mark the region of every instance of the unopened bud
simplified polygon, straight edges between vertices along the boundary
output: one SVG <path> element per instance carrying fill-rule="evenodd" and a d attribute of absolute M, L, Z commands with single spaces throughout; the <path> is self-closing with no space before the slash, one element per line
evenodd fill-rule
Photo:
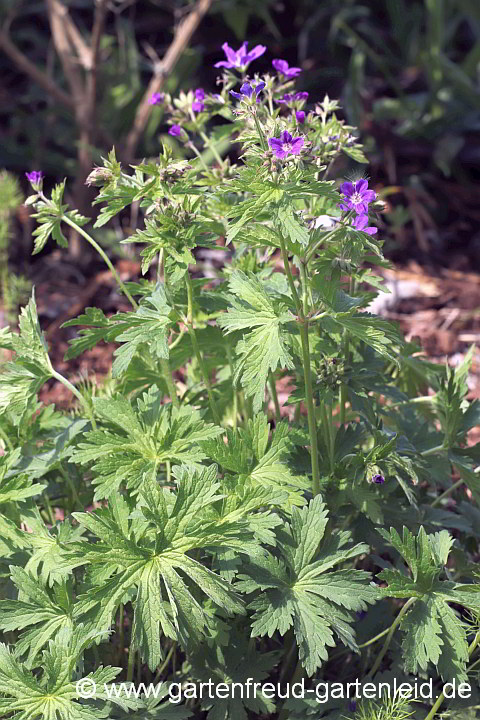
<path fill-rule="evenodd" d="M 102 186 L 107 183 L 113 179 L 113 173 L 109 170 L 103 167 L 97 167 L 89 174 L 84 183 L 89 186 Z"/>

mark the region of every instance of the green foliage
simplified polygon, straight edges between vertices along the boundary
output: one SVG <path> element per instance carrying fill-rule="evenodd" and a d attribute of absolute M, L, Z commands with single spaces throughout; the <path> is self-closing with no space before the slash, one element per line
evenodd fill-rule
<path fill-rule="evenodd" d="M 238 584 L 243 592 L 252 593 L 259 587 L 261 594 L 250 602 L 248 607 L 254 610 L 252 632 L 253 637 L 267 635 L 271 638 L 277 630 L 283 636 L 292 625 L 299 648 L 299 657 L 308 674 L 312 675 L 328 656 L 327 648 L 335 645 L 333 633 L 353 650 L 357 649 L 351 624 L 354 618 L 353 612 L 367 610 L 367 603 L 374 603 L 378 595 L 376 589 L 368 585 L 368 573 L 354 570 L 326 572 L 340 563 L 369 551 L 366 544 L 349 545 L 350 535 L 344 532 L 330 537 L 322 547 L 321 541 L 324 535 L 328 517 L 326 507 L 319 495 L 303 510 L 293 508 L 291 522 L 276 533 L 280 558 L 267 553 L 250 561 L 245 569 L 248 577 Z"/>
<path fill-rule="evenodd" d="M 363 162 L 361 147 L 327 95 L 302 122 L 278 101 L 294 84 L 279 74 L 266 76 L 261 97 L 233 102 L 227 90 L 236 85 L 234 72 L 225 71 L 221 93 L 203 98 L 195 111 L 193 92 L 164 97 L 164 107 L 194 159 L 178 159 L 171 148 L 125 172 L 113 151 L 87 178 L 103 206 L 93 229 L 123 220 L 124 210 L 135 204 L 139 221 L 126 242 L 141 249 L 144 275 L 156 266 L 156 276 L 125 284 L 81 217 L 63 203 L 64 182 L 46 196 L 35 181 L 29 203 L 38 222 L 36 252 L 50 236 L 63 245 L 65 223 L 93 246 L 108 265 L 132 310 L 111 315 L 90 307 L 65 326 L 80 329 L 69 345 L 67 361 L 102 343 L 115 343 L 111 375 L 102 386 L 89 378 L 77 387 L 52 367 L 33 296 L 21 313 L 18 333 L 1 329 L 0 344 L 12 356 L 0 371 L 0 707 L 2 717 L 23 720 L 167 719 L 251 720 L 265 717 L 342 719 L 348 706 L 333 697 L 321 707 L 309 694 L 320 683 L 377 680 L 377 671 L 408 677 L 435 672 L 435 682 L 465 680 L 477 664 L 480 610 L 478 574 L 479 509 L 478 446 L 467 446 L 467 432 L 478 423 L 478 403 L 467 403 L 467 377 L 474 352 L 454 371 L 423 362 L 394 325 L 366 310 L 382 280 L 365 266 L 384 265 L 380 239 L 354 224 L 356 212 L 326 174 L 341 151 Z M 51 379 L 64 384 L 75 398 L 71 413 L 42 407 L 38 391 Z M 412 712 L 405 702 L 360 701 L 359 717 L 401 720 Z M 243 147 L 238 166 L 220 157 L 218 146 L 233 139 Z M 203 260 L 217 247 L 230 260 L 217 269 Z M 303 680 L 306 696 L 286 698 L 274 685 L 291 688 Z M 76 684 L 83 679 L 97 684 L 95 697 L 81 697 Z M 273 695 L 246 692 L 247 682 L 273 684 Z M 150 680 L 158 690 L 154 696 L 132 690 Z M 112 681 L 125 678 L 124 690 L 111 694 Z M 217 693 L 199 696 L 196 689 L 210 683 Z M 209 130 L 214 115 L 223 117 L 222 130 Z M 184 692 L 185 705 L 171 695 L 174 687 Z M 370 195 L 370 214 L 379 207 Z M 475 503 L 465 502 L 468 488 Z"/>
<path fill-rule="evenodd" d="M 9 362 L 0 374 L 0 410 L 8 412 L 16 426 L 22 421 L 39 389 L 51 375 L 51 369 L 46 342 L 39 326 L 34 294 L 27 305 L 22 310 L 19 319 L 19 333 L 5 333 L 0 339 L 0 346 L 15 352 L 15 362 Z"/>
<path fill-rule="evenodd" d="M 428 536 L 422 527 L 416 537 L 404 526 L 402 539 L 394 529 L 379 531 L 401 554 L 411 570 L 411 579 L 399 571 L 383 570 L 378 577 L 388 583 L 388 588 L 382 592 L 390 596 L 405 598 L 416 598 L 413 608 L 408 612 L 401 626 L 405 633 L 403 648 L 406 669 L 416 674 L 421 670 L 426 671 L 429 662 L 434 664 L 445 681 L 456 679 L 460 683 L 467 679 L 465 665 L 468 658 L 467 627 L 449 605 L 448 601 L 475 611 L 480 610 L 480 596 L 467 586 L 447 580 L 439 579 L 446 565 L 453 540 L 446 530 Z"/>
<path fill-rule="evenodd" d="M 225 315 L 219 319 L 220 326 L 225 329 L 227 334 L 241 330 L 249 330 L 236 346 L 236 352 L 240 357 L 235 376 L 240 378 L 247 395 L 253 397 L 253 408 L 256 413 L 261 408 L 268 375 L 279 367 L 293 369 L 293 363 L 288 347 L 288 332 L 282 327 L 294 319 L 284 302 L 275 301 L 269 296 L 259 280 L 240 271 L 233 271 L 229 281 L 229 288 L 234 298 L 231 299 L 231 307 Z"/>

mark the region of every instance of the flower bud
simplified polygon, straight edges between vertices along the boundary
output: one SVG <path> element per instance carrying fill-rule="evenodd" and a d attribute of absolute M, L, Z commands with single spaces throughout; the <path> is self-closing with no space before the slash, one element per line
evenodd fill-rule
<path fill-rule="evenodd" d="M 106 168 L 102 167 L 95 167 L 85 180 L 85 184 L 89 186 L 102 186 L 109 182 L 113 179 L 113 173 Z"/>

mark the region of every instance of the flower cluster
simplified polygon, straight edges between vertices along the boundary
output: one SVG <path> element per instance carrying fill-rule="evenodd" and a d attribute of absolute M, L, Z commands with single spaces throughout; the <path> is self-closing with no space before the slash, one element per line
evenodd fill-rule
<path fill-rule="evenodd" d="M 243 110 L 234 111 L 240 115 L 244 112 L 254 114 L 256 105 L 260 102 L 268 83 L 268 104 L 273 115 L 272 101 L 288 109 L 290 128 L 284 129 L 280 128 L 279 136 L 273 135 L 268 138 L 268 146 L 275 159 L 282 160 L 299 155 L 305 147 L 305 139 L 302 135 L 294 136 L 294 128 L 298 129 L 307 122 L 307 114 L 303 108 L 310 95 L 305 91 L 293 91 L 280 93 L 288 87 L 286 83 L 298 77 L 302 70 L 298 67 L 290 67 L 288 61 L 277 58 L 271 61 L 277 75 L 277 79 L 267 76 L 264 81 L 256 75 L 251 79 L 246 76 L 239 90 L 229 89 L 229 95 L 243 103 Z M 181 91 L 179 99 L 174 101 L 175 109 L 170 103 L 170 97 L 162 93 L 153 93 L 149 100 L 150 105 L 158 105 L 166 102 L 167 109 L 172 111 L 168 134 L 187 142 L 191 130 L 200 132 L 205 116 L 198 119 L 194 116 L 206 111 L 206 94 L 203 88 L 198 88 L 186 94 Z M 345 182 L 341 185 L 342 201 L 338 207 L 343 211 L 355 213 L 355 217 L 349 221 L 354 229 L 370 235 L 377 233 L 377 228 L 369 225 L 368 216 L 369 204 L 377 198 L 375 192 L 368 188 L 368 181 L 363 178 L 355 182 Z M 246 40 L 236 51 L 226 43 L 221 46 L 227 59 L 216 62 L 214 67 L 240 71 L 245 74 L 251 62 L 263 55 L 267 48 L 262 45 L 256 45 L 250 52 Z M 339 139 L 338 122 L 333 128 L 325 125 L 328 111 L 336 109 L 337 105 L 326 96 L 322 104 L 316 106 L 315 113 L 310 115 L 308 124 L 309 130 L 316 113 L 322 115 L 322 126 L 329 141 Z M 220 95 L 209 95 L 209 102 L 225 104 L 228 97 L 225 91 Z M 231 88 L 231 76 L 226 76 L 223 83 L 228 82 Z M 313 155 L 318 148 L 313 145 Z M 182 126 L 185 122 L 187 130 Z"/>

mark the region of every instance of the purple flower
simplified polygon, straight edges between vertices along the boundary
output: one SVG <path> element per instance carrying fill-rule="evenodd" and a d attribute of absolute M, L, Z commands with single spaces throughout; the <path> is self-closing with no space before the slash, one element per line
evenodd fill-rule
<path fill-rule="evenodd" d="M 172 136 L 177 137 L 181 135 L 183 131 L 180 125 L 176 124 L 173 124 L 170 128 L 168 132 L 168 134 Z"/>
<path fill-rule="evenodd" d="M 283 98 L 276 99 L 275 102 L 279 104 L 286 104 L 292 102 L 294 98 L 293 94 L 286 93 L 288 94 L 284 94 Z"/>
<path fill-rule="evenodd" d="M 275 102 L 279 104 L 287 104 L 293 101 L 299 101 L 308 99 L 308 92 L 298 92 L 294 94 L 288 93 L 284 94 L 283 98 L 276 99 Z"/>
<path fill-rule="evenodd" d="M 288 78 L 294 78 L 298 76 L 302 71 L 302 69 L 297 67 L 290 67 L 287 61 L 280 59 L 274 59 L 272 62 L 273 67 L 281 74 Z"/>
<path fill-rule="evenodd" d="M 44 177 L 44 173 L 41 171 L 32 171 L 30 172 L 26 172 L 25 174 L 27 178 L 31 184 L 34 189 L 40 190 L 42 186 Z"/>
<path fill-rule="evenodd" d="M 148 101 L 149 105 L 159 105 L 163 103 L 166 94 L 157 92 L 152 94 Z"/>
<path fill-rule="evenodd" d="M 348 706 L 348 710 L 351 712 L 356 712 L 357 706 L 356 700 L 353 699 L 349 701 Z"/>
<path fill-rule="evenodd" d="M 247 41 L 242 44 L 238 51 L 234 51 L 226 42 L 221 46 L 226 56 L 227 60 L 217 62 L 214 67 L 224 67 L 230 69 L 239 68 L 246 69 L 253 60 L 263 55 L 266 50 L 266 46 L 260 45 L 255 46 L 250 52 L 247 51 L 248 45 Z"/>
<path fill-rule="evenodd" d="M 241 86 L 239 93 L 230 89 L 230 94 L 236 98 L 241 100 L 245 98 L 251 99 L 254 93 L 256 97 L 256 102 L 260 102 L 258 95 L 262 92 L 265 87 L 265 82 L 259 82 L 254 88 L 250 83 L 246 82 Z"/>
<path fill-rule="evenodd" d="M 195 90 L 195 100 L 192 104 L 192 110 L 195 112 L 202 112 L 205 106 L 203 100 L 204 102 L 205 94 L 203 88 L 199 88 Z"/>
<path fill-rule="evenodd" d="M 304 145 L 304 138 L 301 137 L 293 138 L 291 134 L 287 131 L 282 131 L 280 138 L 271 137 L 268 141 L 270 147 L 275 154 L 277 158 L 282 159 L 291 154 L 296 155 L 300 153 Z"/>
<path fill-rule="evenodd" d="M 362 231 L 370 235 L 376 234 L 378 230 L 375 226 L 368 226 L 368 214 L 360 214 L 355 217 L 353 224 L 357 231 Z M 374 477 L 380 478 L 384 477 L 380 475 L 375 475 Z M 373 480 L 373 482 L 381 482 L 378 480 Z"/>
<path fill-rule="evenodd" d="M 305 112 L 303 111 L 296 111 L 295 115 L 296 117 L 297 122 L 300 124 L 304 124 L 305 120 Z"/>
<path fill-rule="evenodd" d="M 358 214 L 362 214 L 368 212 L 368 204 L 376 199 L 376 193 L 372 190 L 368 189 L 368 181 L 364 179 L 361 179 L 353 183 L 351 182 L 345 182 L 340 186 L 340 190 L 345 197 L 345 202 L 338 206 L 343 210 L 354 210 Z"/>
<path fill-rule="evenodd" d="M 371 482 L 377 484 L 384 484 L 385 482 L 385 478 L 383 475 L 379 474 L 376 474 L 372 476 Z M 375 230 L 376 232 L 376 227 Z"/>

